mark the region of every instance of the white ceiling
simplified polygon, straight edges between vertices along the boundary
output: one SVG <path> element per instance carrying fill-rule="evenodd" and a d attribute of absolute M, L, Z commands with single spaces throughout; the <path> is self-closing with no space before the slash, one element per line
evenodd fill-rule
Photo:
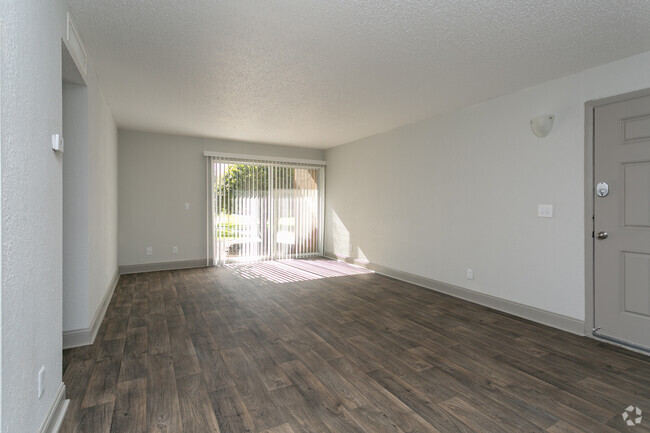
<path fill-rule="evenodd" d="M 101 85 L 120 128 L 324 148 L 334 146 L 617 59 L 650 50 L 650 0 L 374 0 L 69 0 L 69 7 L 95 65 Z"/>

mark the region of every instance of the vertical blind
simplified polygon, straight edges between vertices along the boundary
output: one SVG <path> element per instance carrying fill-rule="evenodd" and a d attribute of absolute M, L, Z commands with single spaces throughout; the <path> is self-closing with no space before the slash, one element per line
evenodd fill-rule
<path fill-rule="evenodd" d="M 268 260 L 275 260 L 322 255 L 322 196 L 323 166 L 313 164 L 266 161 L 217 156 L 209 156 L 209 205 L 209 252 L 214 264 Z"/>

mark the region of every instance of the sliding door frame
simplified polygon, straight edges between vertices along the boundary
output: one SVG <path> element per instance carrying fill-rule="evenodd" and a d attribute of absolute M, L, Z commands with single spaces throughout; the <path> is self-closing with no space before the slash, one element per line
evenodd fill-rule
<path fill-rule="evenodd" d="M 207 202 L 206 206 L 207 266 L 218 265 L 215 255 L 214 211 L 213 207 L 212 188 L 214 183 L 213 174 L 213 163 L 217 157 L 220 163 L 256 165 L 261 166 L 295 168 L 295 169 L 308 168 L 317 169 L 318 175 L 317 183 L 318 189 L 318 234 L 317 239 L 318 245 L 317 252 L 304 254 L 304 257 L 323 256 L 324 252 L 325 194 L 325 174 L 326 160 L 313 160 L 292 158 L 272 157 L 253 155 L 203 151 L 206 158 L 206 178 Z M 276 234 L 271 229 L 271 238 L 269 241 L 273 251 Z M 275 254 L 270 250 L 271 261 L 275 259 Z M 272 183 L 269 183 L 269 192 L 272 192 Z M 270 206 L 274 206 L 273 200 L 269 200 Z M 270 176 L 273 176 L 273 170 L 269 170 Z"/>

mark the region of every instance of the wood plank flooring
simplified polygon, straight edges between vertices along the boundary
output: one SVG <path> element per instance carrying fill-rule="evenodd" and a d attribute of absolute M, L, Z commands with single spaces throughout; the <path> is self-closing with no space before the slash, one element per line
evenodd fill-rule
<path fill-rule="evenodd" d="M 64 379 L 70 404 L 61 432 L 65 433 L 140 432 L 255 432 L 278 433 L 323 432 L 604 432 L 621 431 L 650 432 L 650 358 L 586 338 L 565 333 L 473 304 L 333 261 L 318 259 L 127 275 L 120 278 L 94 345 L 64 351 Z M 620 413 L 631 404 L 647 412 L 640 425 L 627 428 Z"/>

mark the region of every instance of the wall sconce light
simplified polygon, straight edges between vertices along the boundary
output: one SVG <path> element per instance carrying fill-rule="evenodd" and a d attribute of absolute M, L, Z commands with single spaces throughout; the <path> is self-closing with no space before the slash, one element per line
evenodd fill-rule
<path fill-rule="evenodd" d="M 552 129 L 554 124 L 555 115 L 546 115 L 541 115 L 534 117 L 531 121 L 531 128 L 533 132 L 537 137 L 542 138 L 546 137 Z"/>

